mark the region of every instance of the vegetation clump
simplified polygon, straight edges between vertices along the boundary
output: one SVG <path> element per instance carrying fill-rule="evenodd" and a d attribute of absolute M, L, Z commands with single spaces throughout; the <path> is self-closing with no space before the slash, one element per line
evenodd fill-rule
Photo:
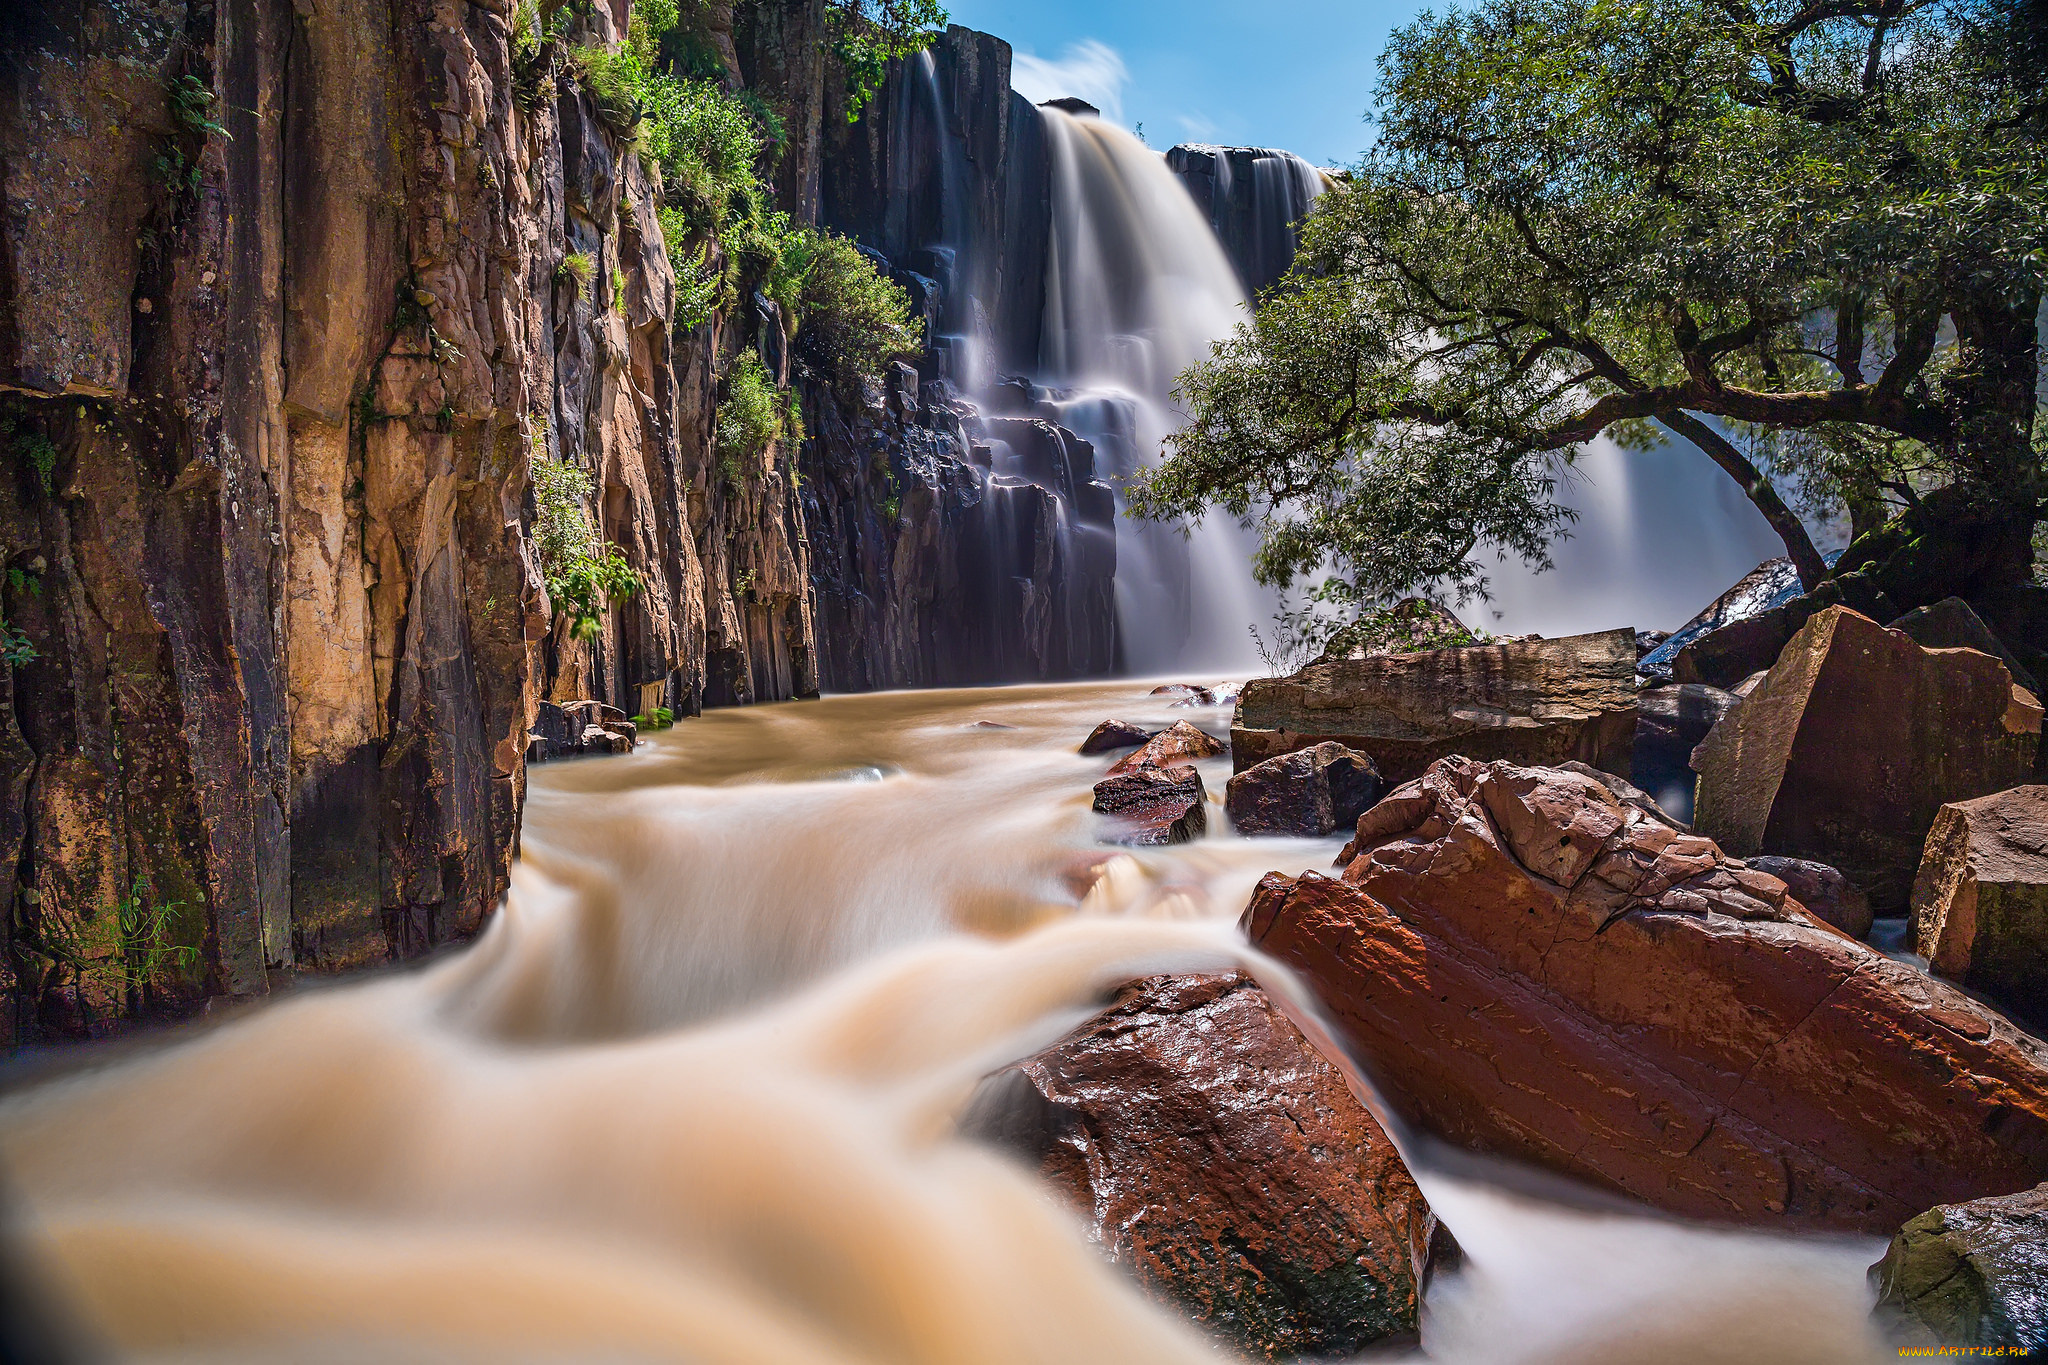
<path fill-rule="evenodd" d="M 757 350 L 745 348 L 730 368 L 723 383 L 727 394 L 717 409 L 715 439 L 720 468 L 728 482 L 739 486 L 750 472 L 758 468 L 770 445 L 781 437 L 794 414 L 790 412 Z"/>
<path fill-rule="evenodd" d="M 569 619 L 574 639 L 593 639 L 602 627 L 602 613 L 611 606 L 629 599 L 642 585 L 617 544 L 600 541 L 586 509 L 594 489 L 591 474 L 573 462 L 547 455 L 545 424 L 534 434 L 530 467 L 535 500 L 534 541 L 548 595 L 557 613 Z"/>

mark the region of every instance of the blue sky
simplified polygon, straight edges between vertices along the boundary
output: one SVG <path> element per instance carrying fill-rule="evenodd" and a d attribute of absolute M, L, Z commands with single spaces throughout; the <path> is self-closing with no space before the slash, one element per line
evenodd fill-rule
<path fill-rule="evenodd" d="M 1210 0 L 947 0 L 953 21 L 1006 39 L 1020 56 L 1014 84 L 1036 99 L 1071 93 L 1092 100 L 1127 127 L 1143 122 L 1146 139 L 1157 149 L 1188 140 L 1280 147 L 1324 165 L 1354 161 L 1370 138 L 1363 117 L 1369 108 L 1377 56 L 1391 31 L 1425 8 L 1421 0 L 1273 0 L 1261 6 Z"/>

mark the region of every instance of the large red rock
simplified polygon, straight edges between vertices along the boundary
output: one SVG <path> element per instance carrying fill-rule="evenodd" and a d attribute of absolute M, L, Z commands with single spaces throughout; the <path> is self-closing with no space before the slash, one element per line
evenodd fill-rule
<path fill-rule="evenodd" d="M 1331 740 L 1370 755 L 1388 783 L 1411 781 L 1439 758 L 1456 755 L 1531 763 L 1554 763 L 1576 759 L 1608 772 L 1629 772 L 1636 714 L 1634 633 L 1620 630 L 1555 640 L 1508 641 L 1472 647 L 1319 661 L 1288 677 L 1252 680 L 1239 698 L 1231 736 L 1235 770 Z"/>
<path fill-rule="evenodd" d="M 1093 810 L 1112 818 L 1106 836 L 1108 842 L 1137 846 L 1154 846 L 1190 842 L 1207 832 L 1206 791 L 1198 771 L 1191 764 L 1168 768 L 1148 767 L 1108 776 L 1094 786 Z"/>
<path fill-rule="evenodd" d="M 1759 686 L 1715 727 L 1693 757 L 1700 778 L 1694 826 L 1736 856 L 1771 854 L 1815 860 L 1837 868 L 1866 892 L 1879 913 L 1906 907 L 1925 839 L 1942 805 L 1997 792 L 2029 780 L 2040 744 L 2042 709 L 1996 659 L 1970 649 L 1929 649 L 1842 606 L 1816 614 L 1799 629 Z"/>
<path fill-rule="evenodd" d="M 1057 1044 L 994 1080 L 964 1127 L 1019 1149 L 1080 1209 L 1103 1249 L 1157 1296 L 1180 1304 L 1203 1324 L 1255 1357 L 1347 1356 L 1372 1343 L 1415 1333 L 1421 1272 L 1434 1221 L 1396 1149 L 1337 1073 L 1248 977 L 1233 975 L 1152 978 L 1130 987 L 1113 1007 Z"/>
<path fill-rule="evenodd" d="M 1172 726 L 1151 736 L 1141 747 L 1113 764 L 1109 770 L 1110 774 L 1122 774 L 1146 767 L 1171 767 L 1223 754 L 1225 745 L 1187 721 L 1178 721 Z"/>
<path fill-rule="evenodd" d="M 1927 843 L 1913 892 L 1915 945 L 1936 973 L 1987 994 L 2036 1025 L 2048 1023 L 2048 786 L 2031 785 L 1942 807 Z"/>
<path fill-rule="evenodd" d="M 1579 774 L 1449 759 L 1360 818 L 1356 857 L 1342 879 L 1267 877 L 1246 913 L 1251 942 L 1302 971 L 1400 1113 L 1456 1143 L 1541 1164 L 1690 1217 L 1881 1234 L 1936 1203 L 2013 1192 L 2048 1178 L 2048 1047 L 1959 991 L 1855 941 L 1803 911 L 1778 880 L 1730 861 L 1711 841 L 1678 832 Z"/>

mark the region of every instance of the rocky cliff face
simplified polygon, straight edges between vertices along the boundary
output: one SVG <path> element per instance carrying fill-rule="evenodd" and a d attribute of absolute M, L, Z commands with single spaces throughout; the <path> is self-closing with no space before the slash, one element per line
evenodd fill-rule
<path fill-rule="evenodd" d="M 803 695 L 818 686 L 809 558 L 792 452 L 772 451 L 757 477 L 720 479 L 711 454 L 716 364 L 757 334 L 780 357 L 780 318 L 755 300 L 693 332 L 670 333 L 673 290 L 648 171 L 569 76 L 515 71 L 504 0 L 60 0 L 0 16 L 0 420 L 7 459 L 0 494 L 7 630 L 0 701 L 0 923 L 5 933 L 2 1039 L 95 1032 L 215 996 L 259 996 L 292 975 L 410 956 L 475 930 L 502 889 L 517 837 L 526 729 L 542 697 L 600 696 L 632 712 Z M 644 586 L 584 641 L 556 621 L 535 556 L 529 466 L 542 453 L 590 472 L 594 523 L 623 550 Z M 628 20 L 621 0 L 579 21 L 603 40 Z"/>

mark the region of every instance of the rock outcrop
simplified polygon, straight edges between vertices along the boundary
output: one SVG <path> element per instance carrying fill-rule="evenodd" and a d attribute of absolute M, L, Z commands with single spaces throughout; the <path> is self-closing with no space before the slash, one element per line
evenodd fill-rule
<path fill-rule="evenodd" d="M 1805 913 L 1777 879 L 1734 863 L 1707 839 L 1677 833 L 1578 774 L 1451 759 L 1391 794 L 1359 821 L 1356 858 L 1338 879 L 1267 877 L 1245 915 L 1250 942 L 1302 973 L 1397 1112 L 1454 1143 L 1541 1164 L 1688 1217 L 1868 1233 L 1888 1232 L 1931 1205 L 2028 1189 L 2048 1175 L 2048 1047 L 1957 990 L 1863 945 Z"/>
<path fill-rule="evenodd" d="M 1635 654 L 1633 631 L 1620 630 L 1555 640 L 1510 642 L 1419 653 L 1321 661 L 1287 677 L 1249 681 L 1237 705 L 1231 737 L 1234 766 L 1240 772 L 1262 761 L 1331 740 L 1368 754 L 1390 784 L 1412 780 L 1438 759 L 1452 755 L 1540 764 L 1577 759 L 1604 771 L 1626 772 L 1630 765 L 1635 722 Z"/>
<path fill-rule="evenodd" d="M 1870 1269 L 1880 1314 L 1895 1314 L 1926 1331 L 1939 1346 L 1977 1349 L 1967 1354 L 2038 1359 L 2048 1354 L 2048 1184 L 2022 1193 L 1937 1207 L 1907 1222 L 1893 1239 L 1882 1261 Z"/>
<path fill-rule="evenodd" d="M 1907 613 L 1890 623 L 1890 628 L 1901 631 L 1925 648 L 1971 648 L 1998 658 L 2005 663 L 2015 682 L 2038 696 L 2039 685 L 2034 676 L 1990 629 L 1967 601 L 1958 597 L 1950 597 Z"/>
<path fill-rule="evenodd" d="M 1928 650 L 1856 613 L 1837 606 L 1817 614 L 1799 630 L 1760 685 L 1716 727 L 1694 756 L 1700 781 L 1694 825 L 1737 857 L 1763 853 L 1811 859 L 1835 866 L 1864 890 L 1880 913 L 1906 907 L 1927 834 L 1941 805 L 2004 790 L 2030 778 L 2040 745 L 2042 710 L 1996 659 L 1970 650 Z"/>
<path fill-rule="evenodd" d="M 1056 1045 L 992 1079 L 965 1127 L 1019 1151 L 1081 1210 L 1101 1247 L 1155 1296 L 1176 1304 L 1237 1349 L 1262 1358 L 1345 1357 L 1377 1342 L 1413 1338 L 1433 1218 L 1392 1144 L 1333 1068 L 1247 977 L 1236 975 L 1152 978 L 1129 987 L 1114 1006 Z"/>
<path fill-rule="evenodd" d="M 1169 767 L 1218 756 L 1225 752 L 1225 745 L 1187 721 L 1178 721 L 1170 727 L 1153 735 L 1139 748 L 1116 762 L 1109 770 L 1112 774 L 1129 773 L 1145 767 Z"/>
<path fill-rule="evenodd" d="M 1324 173 L 1293 153 L 1273 149 L 1182 144 L 1167 150 L 1166 160 L 1217 233 L 1248 294 L 1254 296 L 1278 282 L 1292 266 L 1301 226 L 1326 188 Z"/>
<path fill-rule="evenodd" d="M 1827 923 L 1859 939 L 1869 936 L 1874 917 L 1868 896 L 1837 869 L 1808 860 L 1764 855 L 1743 860 L 1751 869 L 1763 872 L 1785 882 L 1790 893 L 1805 909 Z"/>
<path fill-rule="evenodd" d="M 1115 720 L 1109 720 L 1101 723 L 1085 738 L 1078 751 L 1082 756 L 1113 752 L 1119 749 L 1143 746 L 1155 733 L 1137 724 Z"/>
<path fill-rule="evenodd" d="M 1092 809 L 1111 818 L 1105 837 L 1109 842 L 1135 846 L 1155 846 L 1190 842 L 1207 832 L 1207 794 L 1199 773 L 1192 765 L 1165 767 L 1148 765 L 1116 773 L 1095 784 Z"/>
<path fill-rule="evenodd" d="M 1913 889 L 1912 906 L 1916 951 L 1928 959 L 1933 972 L 1992 997 L 2038 1028 L 2048 1024 L 2048 786 L 2031 785 L 1944 806 L 1935 819 Z"/>
<path fill-rule="evenodd" d="M 1383 786 L 1376 767 L 1368 756 L 1330 741 L 1262 762 L 1232 776 L 1227 783 L 1225 804 L 1235 831 L 1247 835 L 1269 834 L 1321 837 L 1341 827 L 1348 829 L 1379 799 Z"/>

